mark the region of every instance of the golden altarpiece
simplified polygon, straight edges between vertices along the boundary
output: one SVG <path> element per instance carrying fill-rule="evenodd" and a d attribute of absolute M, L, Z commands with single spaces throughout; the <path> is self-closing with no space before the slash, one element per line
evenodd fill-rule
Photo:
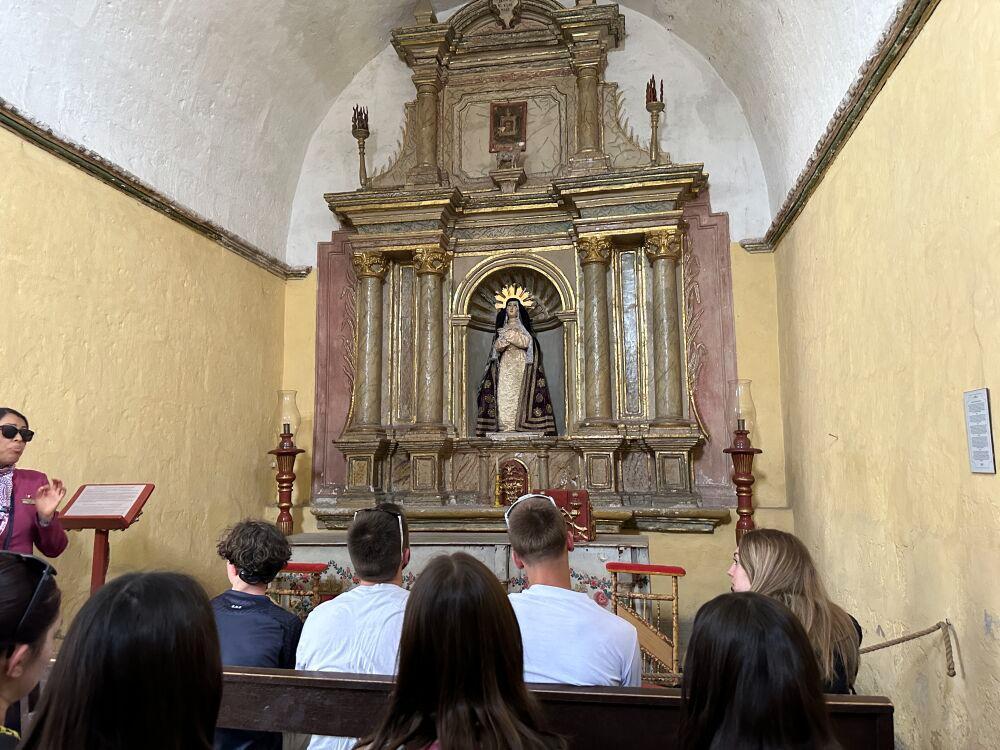
<path fill-rule="evenodd" d="M 317 446 L 332 444 L 342 455 L 340 475 L 315 482 L 312 511 L 327 529 L 345 528 L 356 510 L 384 497 L 404 504 L 415 528 L 434 530 L 503 530 L 501 510 L 493 502 L 497 466 L 514 458 L 526 466 L 532 487 L 588 489 L 600 531 L 679 527 L 706 531 L 726 517 L 727 469 L 714 457 L 717 493 L 708 503 L 696 482 L 696 462 L 710 433 L 704 412 L 716 396 L 699 392 L 699 368 L 705 360 L 733 359 L 722 344 L 699 342 L 698 288 L 692 279 L 690 204 L 706 206 L 707 177 L 700 164 L 680 164 L 638 142 L 623 118 L 617 85 L 604 79 L 607 56 L 626 41 L 619 7 L 580 0 L 571 9 L 554 0 L 474 0 L 440 23 L 427 3 L 418 5 L 414 25 L 394 29 L 391 42 L 412 73 L 417 96 L 406 105 L 404 134 L 396 160 L 355 191 L 324 196 L 345 230 L 350 286 L 339 314 L 350 316 L 353 329 L 334 315 L 320 318 L 320 347 L 347 333 L 354 338 L 344 349 L 345 363 L 332 377 L 351 382 L 341 433 L 329 434 L 330 421 L 318 417 L 336 410 L 331 389 L 318 388 Z M 557 434 L 531 430 L 477 434 L 477 396 L 491 352 L 497 304 L 506 288 L 526 299 L 546 376 Z"/>

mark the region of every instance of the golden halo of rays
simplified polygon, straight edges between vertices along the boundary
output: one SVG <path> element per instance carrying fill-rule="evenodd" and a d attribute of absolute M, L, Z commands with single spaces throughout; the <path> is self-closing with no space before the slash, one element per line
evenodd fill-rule
<path fill-rule="evenodd" d="M 508 300 L 513 299 L 517 299 L 526 309 L 530 308 L 535 304 L 530 291 L 521 286 L 510 285 L 506 285 L 499 290 L 495 295 L 495 307 L 498 311 L 503 308 Z"/>

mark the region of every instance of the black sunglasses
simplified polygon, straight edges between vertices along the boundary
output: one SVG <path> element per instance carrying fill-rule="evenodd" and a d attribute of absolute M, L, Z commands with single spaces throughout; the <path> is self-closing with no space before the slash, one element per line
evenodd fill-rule
<path fill-rule="evenodd" d="M 15 644 L 22 642 L 21 632 L 26 622 L 36 606 L 46 580 L 58 574 L 55 568 L 45 561 L 31 555 L 9 552 L 2 552 L 3 555 L 19 559 L 25 564 L 41 574 L 36 585 L 32 596 L 9 642 Z"/>
<path fill-rule="evenodd" d="M 0 425 L 0 433 L 5 438 L 12 441 L 19 433 L 24 443 L 30 442 L 33 438 L 35 433 L 31 430 L 27 428 L 19 428 L 15 425 L 11 424 Z"/>

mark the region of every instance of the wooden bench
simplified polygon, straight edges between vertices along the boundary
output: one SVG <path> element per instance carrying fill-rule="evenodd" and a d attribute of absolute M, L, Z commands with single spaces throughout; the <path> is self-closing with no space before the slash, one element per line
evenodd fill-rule
<path fill-rule="evenodd" d="M 393 683 L 390 677 L 229 667 L 224 672 L 224 693 L 218 724 L 223 727 L 356 737 L 368 733 L 381 715 Z M 680 691 L 668 688 L 611 688 L 534 685 L 530 687 L 545 709 L 551 729 L 567 737 L 573 750 L 603 750 L 610 747 L 626 747 L 632 750 L 668 750 L 673 747 L 680 715 Z M 827 696 L 834 730 L 843 747 L 853 750 L 887 750 L 893 747 L 893 705 L 887 698 L 875 696 Z"/>

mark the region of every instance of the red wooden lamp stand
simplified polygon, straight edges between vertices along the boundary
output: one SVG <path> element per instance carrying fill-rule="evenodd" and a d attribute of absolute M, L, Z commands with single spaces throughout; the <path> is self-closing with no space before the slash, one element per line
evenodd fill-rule
<path fill-rule="evenodd" d="M 284 423 L 278 446 L 268 453 L 276 457 L 277 470 L 276 479 L 278 490 L 278 502 L 279 512 L 276 523 L 279 530 L 286 536 L 292 534 L 293 522 L 290 510 L 292 504 L 291 499 L 294 483 L 296 476 L 293 470 L 296 457 L 305 450 L 295 446 L 290 423 Z"/>
<path fill-rule="evenodd" d="M 739 517 L 736 527 L 736 535 L 737 543 L 747 531 L 753 530 L 756 526 L 753 519 L 754 511 L 752 497 L 752 486 L 755 481 L 752 471 L 752 466 L 755 455 L 762 453 L 760 449 L 753 447 L 749 438 L 749 432 L 745 427 L 744 419 L 738 419 L 737 428 L 734 432 L 732 445 L 723 451 L 731 456 L 734 468 L 733 481 L 736 486 L 737 502 L 737 513 Z"/>

